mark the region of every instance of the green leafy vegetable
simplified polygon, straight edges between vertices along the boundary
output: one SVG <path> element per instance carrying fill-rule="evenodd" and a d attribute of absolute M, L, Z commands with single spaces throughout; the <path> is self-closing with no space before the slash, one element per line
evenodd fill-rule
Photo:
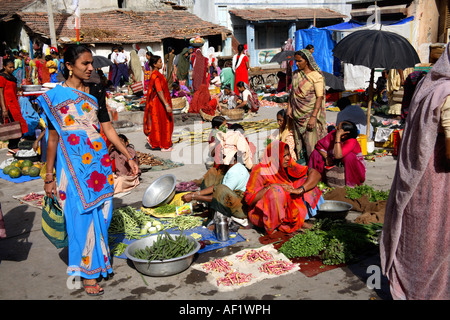
<path fill-rule="evenodd" d="M 350 187 L 346 186 L 346 197 L 352 200 L 358 199 L 365 195 L 367 196 L 370 202 L 374 202 L 382 200 L 387 200 L 389 196 L 389 189 L 388 191 L 376 190 L 372 187 L 367 185 L 359 185 L 361 186 Z"/>

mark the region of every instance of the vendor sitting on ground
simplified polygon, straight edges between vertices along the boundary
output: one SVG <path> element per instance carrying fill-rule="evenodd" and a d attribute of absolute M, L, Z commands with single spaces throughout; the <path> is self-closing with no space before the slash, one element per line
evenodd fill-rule
<path fill-rule="evenodd" d="M 139 180 L 140 172 L 136 175 L 132 175 L 132 170 L 129 165 L 127 157 L 121 153 L 111 144 L 109 147 L 109 151 L 110 159 L 112 167 L 114 180 L 114 192 L 115 194 L 128 191 L 133 189 L 140 184 Z M 122 134 L 118 135 L 122 142 L 126 147 L 132 158 L 135 159 L 136 157 L 136 152 L 133 145 L 129 143 L 128 138 Z"/>
<path fill-rule="evenodd" d="M 220 89 L 221 85 L 221 81 L 219 76 L 217 70 L 214 70 L 211 75 L 211 77 L 210 84 L 214 87 L 212 88 L 219 87 Z"/>
<path fill-rule="evenodd" d="M 242 81 L 239 81 L 236 86 L 238 90 L 240 93 L 239 99 L 236 108 L 243 108 L 246 112 L 250 111 L 256 113 L 259 109 L 260 103 L 257 94 L 250 88 L 248 84 Z"/>
<path fill-rule="evenodd" d="M 231 90 L 231 86 L 229 85 L 225 85 L 223 89 L 219 95 L 219 104 L 218 108 L 220 112 L 222 112 L 222 108 L 225 107 L 229 109 L 233 109 L 236 108 L 238 98 L 233 90 Z"/>
<path fill-rule="evenodd" d="M 181 197 L 184 202 L 198 201 L 208 203 L 211 213 L 215 211 L 219 212 L 228 217 L 232 217 L 237 222 L 245 226 L 246 224 L 247 215 L 243 207 L 243 195 L 246 190 L 246 186 L 250 175 L 248 171 L 238 160 L 237 152 L 232 148 L 223 148 L 220 154 L 222 159 L 220 166 L 217 170 L 210 170 L 205 174 L 200 191 L 188 193 Z"/>
<path fill-rule="evenodd" d="M 192 97 L 190 90 L 189 89 L 189 88 L 184 85 L 182 85 L 178 82 L 180 81 L 175 81 L 174 83 L 173 81 L 172 88 L 171 97 L 174 98 L 182 97 L 186 97 L 186 98 L 190 104 Z"/>
<path fill-rule="evenodd" d="M 309 163 L 309 167 L 314 169 L 322 175 L 322 181 L 326 182 L 325 173 L 327 169 L 331 169 L 333 166 L 342 164 L 345 169 L 345 184 L 350 187 L 363 184 L 365 180 L 365 174 L 366 168 L 364 158 L 362 154 L 361 147 L 357 140 L 358 130 L 355 124 L 349 121 L 343 121 L 338 125 L 337 130 L 334 130 L 322 139 L 317 142 L 315 149 L 311 154 Z"/>
<path fill-rule="evenodd" d="M 313 225 L 304 222 L 315 215 L 320 204 L 324 202 L 317 184 L 320 180 L 320 174 L 315 170 L 296 163 L 290 156 L 289 146 L 281 141 L 273 141 L 266 149 L 262 161 L 253 168 L 244 195 L 244 200 L 248 208 L 248 219 L 253 225 L 264 229 L 269 235 L 277 231 L 288 233 L 295 232 L 303 227 L 308 228 Z"/>
<path fill-rule="evenodd" d="M 209 152 L 208 153 L 208 160 L 206 161 L 206 165 L 208 169 L 212 166 L 212 165 L 217 166 L 214 162 L 215 151 L 218 144 L 220 144 L 220 140 L 216 139 L 216 135 L 219 131 L 222 132 L 226 132 L 228 128 L 227 122 L 225 118 L 222 116 L 215 116 L 211 121 L 211 130 L 208 139 Z"/>

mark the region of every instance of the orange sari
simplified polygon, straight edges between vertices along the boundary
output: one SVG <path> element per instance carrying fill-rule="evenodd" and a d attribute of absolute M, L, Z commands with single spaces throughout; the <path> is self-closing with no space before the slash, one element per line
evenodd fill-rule
<path fill-rule="evenodd" d="M 167 113 L 165 108 L 158 96 L 157 92 L 163 91 L 165 99 L 172 108 L 172 103 L 167 81 L 164 76 L 156 68 L 152 73 L 150 78 L 147 96 L 146 107 L 145 106 L 143 129 L 145 134 L 152 149 L 169 149 L 172 145 L 172 135 L 174 127 L 173 118 L 173 113 Z"/>
<path fill-rule="evenodd" d="M 252 169 L 244 197 L 245 201 L 248 205 L 248 218 L 251 223 L 258 227 L 264 228 L 269 235 L 277 230 L 288 233 L 294 232 L 302 227 L 308 212 L 308 207 L 315 208 L 321 196 L 321 190 L 317 187 L 307 192 L 302 196 L 296 195 L 292 195 L 282 187 L 274 184 L 288 184 L 297 189 L 304 184 L 307 178 L 308 167 L 297 164 L 292 157 L 286 169 L 282 167 L 283 152 L 286 144 L 280 141 L 275 141 L 270 144 L 266 150 L 262 161 Z M 261 199 L 252 206 L 251 204 L 260 190 L 268 186 L 270 186 Z"/>

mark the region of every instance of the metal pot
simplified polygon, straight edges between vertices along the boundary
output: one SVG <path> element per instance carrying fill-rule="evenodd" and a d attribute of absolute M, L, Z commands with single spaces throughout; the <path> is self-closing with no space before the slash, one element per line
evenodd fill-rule
<path fill-rule="evenodd" d="M 353 207 L 351 204 L 341 201 L 329 200 L 325 200 L 325 202 L 321 204 L 319 208 L 318 209 L 318 217 L 329 218 L 345 219 L 345 218 L 348 213 Z"/>
<path fill-rule="evenodd" d="M 133 263 L 137 271 L 150 276 L 170 276 L 181 272 L 187 269 L 192 264 L 195 254 L 200 249 L 200 245 L 193 237 L 185 235 L 189 240 L 196 243 L 194 250 L 186 255 L 171 259 L 159 261 L 159 260 L 149 261 L 135 258 L 133 255 L 137 249 L 143 249 L 148 246 L 151 246 L 157 239 L 158 235 L 151 235 L 151 236 L 138 240 L 127 246 L 125 254 Z M 180 235 L 174 234 L 169 234 L 173 237 L 177 237 Z"/>
<path fill-rule="evenodd" d="M 143 196 L 142 205 L 149 208 L 169 203 L 175 196 L 176 178 L 173 174 L 167 174 L 160 177 L 150 184 L 150 185 L 145 191 Z"/>

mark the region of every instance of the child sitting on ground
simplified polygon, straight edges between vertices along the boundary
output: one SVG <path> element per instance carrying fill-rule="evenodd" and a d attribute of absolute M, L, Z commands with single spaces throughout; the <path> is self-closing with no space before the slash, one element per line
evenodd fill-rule
<path fill-rule="evenodd" d="M 136 175 L 132 175 L 132 170 L 129 165 L 126 156 L 121 153 L 111 144 L 109 150 L 110 159 L 112 163 L 112 167 L 114 178 L 114 192 L 115 194 L 131 190 L 139 185 L 140 172 Z M 133 145 L 129 143 L 128 138 L 122 134 L 118 135 L 122 142 L 126 147 L 132 158 L 136 158 L 136 152 Z"/>

